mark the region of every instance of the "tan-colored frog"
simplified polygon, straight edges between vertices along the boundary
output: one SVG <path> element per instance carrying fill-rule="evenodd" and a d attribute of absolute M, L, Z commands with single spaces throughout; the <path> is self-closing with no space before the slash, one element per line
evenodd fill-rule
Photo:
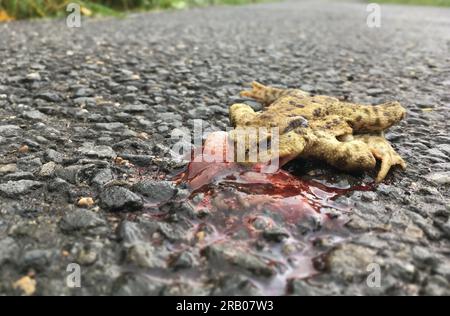
<path fill-rule="evenodd" d="M 390 102 L 376 106 L 364 105 L 342 102 L 335 98 L 321 95 L 311 96 L 306 92 L 296 89 L 281 89 L 270 87 L 254 82 L 251 90 L 241 92 L 241 96 L 255 99 L 265 106 L 262 111 L 256 112 L 247 104 L 235 104 L 230 107 L 230 118 L 234 127 L 243 129 L 263 127 L 268 128 L 279 127 L 279 149 L 277 153 L 283 164 L 298 157 L 320 159 L 339 169 L 347 171 L 362 171 L 376 168 L 376 158 L 381 160 L 381 168 L 375 181 L 380 182 L 385 178 L 392 165 L 399 165 L 405 170 L 406 164 L 383 136 L 382 132 L 405 117 L 406 111 L 398 102 Z"/>

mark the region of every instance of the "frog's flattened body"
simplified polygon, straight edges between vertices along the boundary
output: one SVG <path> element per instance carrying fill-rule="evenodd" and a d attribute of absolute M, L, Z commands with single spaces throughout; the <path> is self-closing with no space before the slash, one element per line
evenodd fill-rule
<path fill-rule="evenodd" d="M 391 166 L 396 165 L 406 168 L 405 162 L 394 150 L 385 138 L 379 134 L 404 118 L 406 111 L 398 102 L 393 102 L 372 106 L 342 102 L 335 98 L 326 96 L 309 96 L 306 92 L 295 89 L 282 89 L 267 87 L 255 82 L 252 90 L 242 91 L 241 96 L 252 98 L 262 103 L 265 107 L 262 111 L 256 112 L 249 106 L 245 104 L 233 104 L 230 109 L 230 116 L 233 126 L 237 128 L 278 127 L 280 132 L 279 155 L 285 162 L 298 157 L 321 159 L 340 169 L 348 171 L 361 171 L 376 168 L 376 158 L 382 160 L 382 166 L 377 178 L 378 182 L 383 181 Z"/>

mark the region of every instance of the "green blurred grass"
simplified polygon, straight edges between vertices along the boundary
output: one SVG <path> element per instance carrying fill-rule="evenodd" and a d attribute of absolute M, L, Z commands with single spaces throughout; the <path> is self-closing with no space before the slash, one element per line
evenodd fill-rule
<path fill-rule="evenodd" d="M 380 0 L 378 1 L 375 0 L 370 2 L 378 3 L 382 3 L 403 4 L 410 4 L 420 5 L 441 6 L 450 6 L 450 0 Z"/>
<path fill-rule="evenodd" d="M 66 15 L 65 7 L 70 3 L 78 3 L 83 7 L 89 10 L 85 11 L 94 15 L 123 15 L 123 12 L 130 11 L 142 11 L 156 9 L 180 9 L 192 6 L 202 6 L 216 4 L 227 4 L 234 5 L 250 3 L 262 2 L 267 0 L 0 0 L 0 12 L 4 11 L 11 17 L 18 19 L 41 17 L 45 17 L 62 16 Z"/>
<path fill-rule="evenodd" d="M 68 4 L 73 2 L 78 3 L 88 10 L 86 12 L 95 15 L 111 15 L 120 16 L 129 11 L 141 11 L 157 9 L 181 9 L 187 7 L 224 4 L 235 5 L 269 1 L 271 0 L 0 0 L 0 21 L 2 12 L 13 18 L 18 19 L 40 17 L 64 16 L 67 14 L 65 9 Z M 450 0 L 368 0 L 368 2 L 406 4 L 430 5 L 439 6 L 450 6 Z"/>

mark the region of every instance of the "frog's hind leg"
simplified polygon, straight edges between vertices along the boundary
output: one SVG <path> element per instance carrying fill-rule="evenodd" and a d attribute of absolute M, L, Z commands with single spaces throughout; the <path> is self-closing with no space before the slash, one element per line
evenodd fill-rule
<path fill-rule="evenodd" d="M 336 102 L 330 108 L 330 113 L 346 117 L 349 123 L 355 132 L 370 132 L 383 131 L 402 120 L 406 114 L 406 110 L 397 102 L 390 102 L 373 106 L 340 102 Z"/>
<path fill-rule="evenodd" d="M 377 183 L 383 181 L 392 166 L 399 165 L 404 171 L 407 166 L 405 162 L 400 156 L 392 147 L 388 141 L 382 136 L 376 135 L 356 135 L 355 139 L 362 141 L 368 145 L 374 156 L 382 161 L 380 170 L 376 178 Z"/>
<path fill-rule="evenodd" d="M 306 158 L 320 159 L 337 168 L 348 172 L 370 170 L 376 167 L 376 160 L 370 149 L 364 142 L 350 138 L 346 141 L 339 141 L 334 135 L 327 132 L 319 131 L 315 132 L 316 139 L 313 144 L 308 147 L 303 156 Z"/>
<path fill-rule="evenodd" d="M 263 84 L 256 82 L 252 82 L 252 89 L 243 91 L 239 94 L 243 97 L 250 98 L 255 100 L 261 103 L 266 106 L 270 105 L 272 103 L 279 98 L 286 95 L 297 95 L 306 96 L 309 94 L 301 90 L 295 89 L 283 89 L 267 86 L 261 85 Z"/>

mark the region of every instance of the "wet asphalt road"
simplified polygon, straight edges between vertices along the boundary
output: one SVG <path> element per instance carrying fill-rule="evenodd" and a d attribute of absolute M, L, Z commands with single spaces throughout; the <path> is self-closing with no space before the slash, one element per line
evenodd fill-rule
<path fill-rule="evenodd" d="M 193 10 L 132 15 L 124 19 L 85 20 L 80 29 L 68 29 L 62 20 L 20 22 L 0 24 L 0 294 L 55 294 L 78 295 L 101 294 L 169 295 L 264 294 L 392 294 L 431 295 L 450 294 L 450 143 L 449 128 L 450 88 L 450 9 L 426 7 L 382 6 L 380 29 L 366 26 L 366 4 L 359 2 L 290 1 L 237 7 L 213 7 Z M 273 215 L 263 215 L 262 234 L 254 241 L 242 231 L 228 237 L 221 243 L 202 243 L 218 226 L 215 212 L 200 214 L 186 197 L 188 191 L 165 180 L 180 167 L 171 161 L 167 152 L 174 142 L 170 137 L 171 130 L 181 127 L 192 128 L 193 119 L 203 119 L 207 128 L 224 130 L 229 124 L 227 109 L 236 99 L 242 83 L 254 80 L 287 87 L 299 87 L 312 93 L 332 95 L 356 102 L 375 104 L 398 99 L 407 109 L 409 117 L 388 132 L 387 137 L 408 163 L 407 172 L 394 171 L 385 182 L 369 191 L 355 191 L 339 197 L 338 201 L 352 210 L 347 214 L 334 213 L 338 218 L 345 216 L 345 238 L 337 238 L 331 233 L 320 234 L 321 228 L 310 221 L 289 225 Z M 277 247 L 301 249 L 305 243 L 321 250 L 321 257 L 314 260 L 318 275 L 286 278 L 286 268 L 269 263 L 268 258 L 284 260 L 289 257 L 271 251 Z M 370 175 L 350 176 L 313 166 L 306 176 L 341 188 L 370 182 Z M 82 274 L 82 287 L 73 289 L 66 284 L 66 268 L 69 263 L 79 263 Z M 380 286 L 368 286 L 366 280 L 374 263 L 380 267 Z M 264 222 L 268 218 L 274 221 L 282 233 L 265 231 Z M 293 238 L 301 229 L 303 238 Z M 303 265 L 287 260 L 286 265 Z"/>

